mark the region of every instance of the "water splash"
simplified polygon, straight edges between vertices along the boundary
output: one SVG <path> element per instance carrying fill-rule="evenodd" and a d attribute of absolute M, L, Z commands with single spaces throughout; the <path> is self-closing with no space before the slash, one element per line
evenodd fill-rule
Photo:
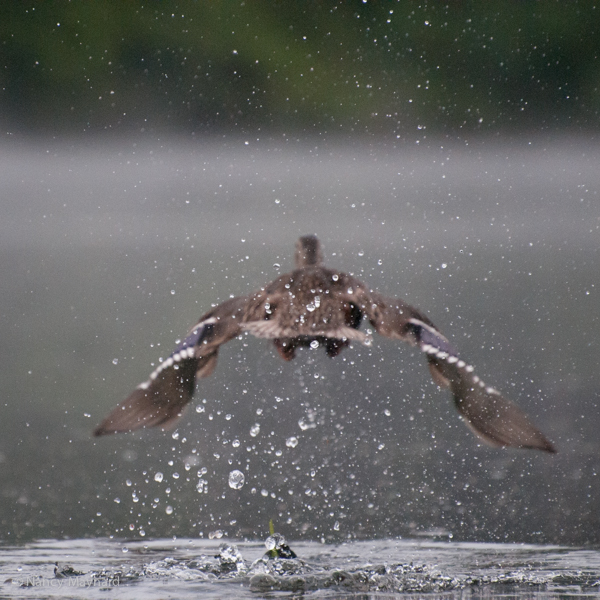
<path fill-rule="evenodd" d="M 241 471 L 237 470 L 232 470 L 229 474 L 228 483 L 229 487 L 233 489 L 237 490 L 241 489 L 244 485 L 245 481 L 245 476 Z"/>
<path fill-rule="evenodd" d="M 6 547 L 0 567 L 0 577 L 6 597 L 22 596 L 21 588 L 27 588 L 27 598 L 65 597 L 62 588 L 98 587 L 104 590 L 128 584 L 129 597 L 155 597 L 168 583 L 170 595 L 184 599 L 234 597 L 238 600 L 256 598 L 256 593 L 285 592 L 315 593 L 321 597 L 355 597 L 359 594 L 386 594 L 393 597 L 408 593 L 427 594 L 430 600 L 460 600 L 466 597 L 495 599 L 508 598 L 559 600 L 566 597 L 597 598 L 600 587 L 600 554 L 598 550 L 528 545 L 448 543 L 406 540 L 385 540 L 347 543 L 334 546 L 308 542 L 293 542 L 297 558 L 267 556 L 270 550 L 289 548 L 283 536 L 273 532 L 264 544 L 255 542 L 234 543 L 219 541 L 226 534 L 222 529 L 208 534 L 209 540 L 179 539 L 136 542 L 117 540 L 49 540 L 18 546 Z M 55 565 L 57 560 L 67 555 L 71 563 Z M 190 580 L 200 585 L 191 587 Z"/>

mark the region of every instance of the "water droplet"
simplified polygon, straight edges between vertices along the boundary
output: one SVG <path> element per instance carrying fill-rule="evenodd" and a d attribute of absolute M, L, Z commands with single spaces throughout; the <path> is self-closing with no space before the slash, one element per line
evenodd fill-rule
<path fill-rule="evenodd" d="M 298 421 L 298 424 L 301 430 L 305 431 L 309 429 L 313 429 L 317 426 L 315 422 L 314 421 L 314 416 L 310 413 L 308 417 L 309 418 L 303 417 Z"/>
<path fill-rule="evenodd" d="M 165 510 L 166 514 L 171 515 L 174 511 L 173 507 L 169 505 L 168 505 Z"/>
<path fill-rule="evenodd" d="M 298 438 L 294 437 L 296 436 L 290 436 L 286 441 L 286 446 L 291 448 L 295 448 L 298 444 Z"/>
<path fill-rule="evenodd" d="M 154 479 L 155 481 L 161 483 L 163 479 L 163 475 L 161 472 L 157 472 L 154 477 Z"/>
<path fill-rule="evenodd" d="M 339 531 L 340 527 L 340 525 L 339 521 L 336 520 L 333 526 L 333 528 L 335 531 Z"/>
<path fill-rule="evenodd" d="M 171 290 L 171 295 L 175 295 L 176 291 L 175 293 L 175 290 Z"/>
<path fill-rule="evenodd" d="M 222 538 L 224 534 L 222 530 L 216 530 L 212 532 L 209 532 L 208 537 L 210 539 L 220 539 Z"/>
<path fill-rule="evenodd" d="M 317 340 L 313 340 L 312 342 L 311 340 L 310 347 L 313 349 L 315 349 L 319 347 L 319 342 Z"/>
<path fill-rule="evenodd" d="M 278 533 L 274 533 L 273 535 L 268 537 L 265 541 L 265 546 L 268 551 L 277 550 L 281 549 L 282 547 L 287 545 L 286 538 L 285 540 L 284 536 Z"/>
<path fill-rule="evenodd" d="M 228 480 L 229 487 L 237 490 L 242 488 L 245 482 L 245 476 L 240 470 L 234 470 L 230 472 Z"/>
<path fill-rule="evenodd" d="M 118 358 L 114 358 L 112 361 L 113 364 L 116 365 L 118 364 Z"/>
<path fill-rule="evenodd" d="M 259 434 L 260 430 L 260 425 L 257 423 L 250 428 L 250 434 L 252 437 L 256 437 Z"/>
<path fill-rule="evenodd" d="M 240 441 L 238 439 L 234 439 L 232 442 L 232 447 L 237 448 L 240 446 Z"/>
<path fill-rule="evenodd" d="M 238 570 L 244 567 L 244 563 L 243 558 L 241 554 L 235 545 L 222 544 L 220 548 L 219 556 L 218 556 L 220 563 L 223 567 L 228 567 L 235 566 Z"/>
<path fill-rule="evenodd" d="M 180 473 L 174 472 L 172 476 L 175 479 L 179 479 L 180 475 L 178 474 Z"/>

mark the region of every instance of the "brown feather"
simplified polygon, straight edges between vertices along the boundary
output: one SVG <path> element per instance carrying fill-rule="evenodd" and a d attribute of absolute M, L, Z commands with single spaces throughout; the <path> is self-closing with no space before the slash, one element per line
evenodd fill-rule
<path fill-rule="evenodd" d="M 195 383 L 195 375 L 199 359 L 189 358 L 161 371 L 155 379 L 149 381 L 148 387 L 138 387 L 102 421 L 94 431 L 95 436 L 131 431 L 144 427 L 161 426 L 165 428 L 174 423 L 181 415 L 186 404 L 190 401 L 194 391 Z"/>

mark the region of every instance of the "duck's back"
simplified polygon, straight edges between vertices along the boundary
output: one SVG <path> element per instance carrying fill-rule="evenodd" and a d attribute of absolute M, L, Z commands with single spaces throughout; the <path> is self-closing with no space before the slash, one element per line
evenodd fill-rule
<path fill-rule="evenodd" d="M 347 274 L 317 266 L 312 266 L 294 270 L 281 276 L 250 298 L 244 318 L 245 323 L 244 328 L 259 337 L 276 338 L 290 338 L 299 336 L 341 338 L 360 338 L 356 331 L 360 324 L 362 317 L 360 306 L 364 290 L 359 282 Z"/>

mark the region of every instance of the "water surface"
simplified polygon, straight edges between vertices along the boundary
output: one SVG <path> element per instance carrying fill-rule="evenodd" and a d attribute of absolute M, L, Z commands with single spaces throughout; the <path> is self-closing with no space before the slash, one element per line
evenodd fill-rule
<path fill-rule="evenodd" d="M 356 598 L 397 598 L 402 596 L 436 598 L 538 598 L 597 597 L 600 589 L 600 554 L 597 550 L 527 545 L 453 543 L 411 540 L 384 540 L 343 544 L 331 546 L 308 542 L 291 543 L 298 559 L 264 559 L 265 545 L 259 542 L 203 541 L 188 539 L 143 541 L 91 540 L 43 541 L 0 550 L 0 597 L 23 598 L 76 597 L 103 598 L 109 592 L 111 598 L 270 598 L 275 597 Z"/>

